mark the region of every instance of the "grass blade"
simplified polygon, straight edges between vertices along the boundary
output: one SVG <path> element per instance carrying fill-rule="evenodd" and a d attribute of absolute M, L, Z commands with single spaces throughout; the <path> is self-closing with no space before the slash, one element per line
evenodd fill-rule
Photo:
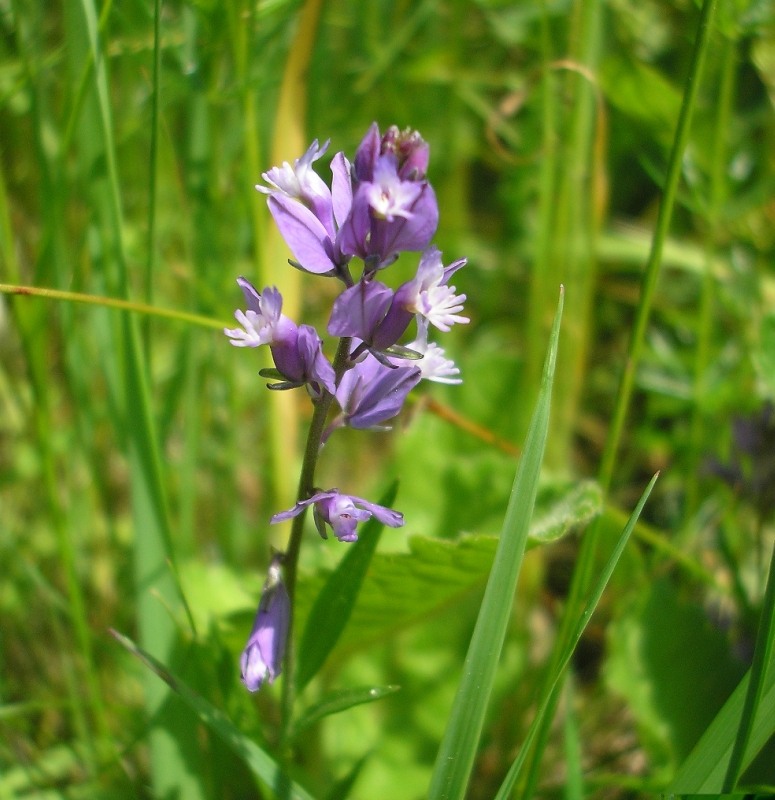
<path fill-rule="evenodd" d="M 442 743 L 438 752 L 429 793 L 429 800 L 463 798 L 474 762 L 488 702 L 511 611 L 512 602 L 528 535 L 548 429 L 551 396 L 564 296 L 563 288 L 553 326 L 539 395 L 514 483 L 497 552 L 464 665 L 463 674 Z"/>
<path fill-rule="evenodd" d="M 180 696 L 206 726 L 220 737 L 245 763 L 254 775 L 269 787 L 286 786 L 290 789 L 288 796 L 292 800 L 313 800 L 312 795 L 290 779 L 281 769 L 278 763 L 265 751 L 238 730 L 221 711 L 193 691 L 176 676 L 167 670 L 159 661 L 139 647 L 130 639 L 115 631 L 110 631 L 117 641 L 142 662 Z"/>
<path fill-rule="evenodd" d="M 550 709 L 554 708 L 556 695 L 560 687 L 560 680 L 572 656 L 575 649 L 585 630 L 614 570 L 658 477 L 658 472 L 650 481 L 620 537 L 614 550 L 602 571 L 590 598 L 587 602 L 552 677 L 549 688 L 533 721 L 519 754 L 494 800 L 506 800 L 511 796 L 511 792 L 536 736 L 542 728 L 545 719 Z"/>

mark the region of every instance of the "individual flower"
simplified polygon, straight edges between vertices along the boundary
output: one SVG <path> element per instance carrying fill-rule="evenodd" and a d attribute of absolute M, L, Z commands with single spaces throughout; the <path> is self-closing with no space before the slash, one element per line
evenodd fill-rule
<path fill-rule="evenodd" d="M 327 330 L 331 335 L 355 337 L 361 339 L 366 347 L 379 351 L 383 351 L 395 344 L 402 335 L 413 318 L 413 314 L 394 302 L 395 293 L 379 281 L 362 279 L 341 293 L 334 303 Z"/>
<path fill-rule="evenodd" d="M 446 267 L 443 265 L 441 252 L 436 247 L 429 247 L 422 255 L 415 278 L 401 286 L 396 292 L 396 301 L 406 310 L 423 317 L 440 330 L 446 332 L 454 323 L 467 323 L 470 319 L 460 315 L 466 295 L 455 295 L 456 287 L 448 285 L 448 281 L 454 273 L 466 264 L 466 259 L 459 259 Z"/>
<path fill-rule="evenodd" d="M 319 397 L 324 389 L 333 394 L 335 390 L 335 376 L 333 368 L 322 352 L 322 342 L 315 329 L 307 325 L 298 326 L 282 313 L 282 295 L 274 288 L 267 288 L 260 294 L 249 281 L 242 277 L 237 280 L 247 301 L 248 309 L 244 312 L 240 310 L 235 312 L 235 318 L 243 325 L 241 329 L 224 329 L 232 344 L 241 347 L 254 347 L 265 344 L 270 346 L 276 370 L 260 371 L 270 377 L 277 378 L 280 382 L 269 386 L 275 389 L 287 389 L 307 385 L 313 397 Z"/>
<path fill-rule="evenodd" d="M 358 429 L 384 429 L 383 424 L 397 415 L 400 411 L 409 392 L 419 383 L 421 376 L 420 369 L 415 366 L 386 366 L 369 353 L 364 358 L 343 374 L 336 389 L 335 397 L 342 411 L 341 415 L 335 419 L 326 431 L 325 438 L 337 427 L 346 426 Z M 354 348 L 358 350 L 358 342 Z"/>
<path fill-rule="evenodd" d="M 352 169 L 353 179 L 352 208 L 346 221 L 342 224 L 339 242 L 342 252 L 361 257 L 366 263 L 368 273 L 386 266 L 395 260 L 401 251 L 422 251 L 429 243 L 438 225 L 438 205 L 432 188 L 425 178 L 428 156 L 427 144 L 417 134 L 392 128 L 381 138 L 376 123 L 371 126 L 358 149 Z"/>
<path fill-rule="evenodd" d="M 434 343 L 428 343 L 428 320 L 418 316 L 417 321 L 418 334 L 415 340 L 406 345 L 406 348 L 419 354 L 421 358 L 411 363 L 420 370 L 422 379 L 440 383 L 453 384 L 459 384 L 463 382 L 459 376 L 460 370 L 453 361 L 445 357 L 444 350 Z"/>
<path fill-rule="evenodd" d="M 275 287 L 267 287 L 261 295 L 245 277 L 238 277 L 237 282 L 243 292 L 248 307 L 246 311 L 236 310 L 234 316 L 243 327 L 234 329 L 224 328 L 224 332 L 229 338 L 232 345 L 240 347 L 255 347 L 266 344 L 272 344 L 292 336 L 297 325 L 281 313 L 282 305 L 282 296 Z"/>
<path fill-rule="evenodd" d="M 333 181 L 331 190 L 312 168 L 313 162 L 322 156 L 328 145 L 319 146 L 316 139 L 303 157 L 295 160 L 293 167 L 286 162 L 280 167 L 275 167 L 262 175 L 268 186 L 256 186 L 257 190 L 268 195 L 268 207 L 286 243 L 293 253 L 296 265 L 306 271 L 316 274 L 338 274 L 350 257 L 343 255 L 338 243 L 338 230 L 349 214 L 352 203 L 352 189 L 349 163 L 342 153 L 337 153 L 332 162 Z"/>
<path fill-rule="evenodd" d="M 251 693 L 257 691 L 265 681 L 272 683 L 280 673 L 286 645 L 291 610 L 289 596 L 282 580 L 280 566 L 281 556 L 276 556 L 270 566 L 250 635 L 241 657 L 241 681 Z"/>
<path fill-rule="evenodd" d="M 329 144 L 328 140 L 320 147 L 316 138 L 304 155 L 294 161 L 293 167 L 286 161 L 279 167 L 274 167 L 261 175 L 269 186 L 255 185 L 258 191 L 268 195 L 282 195 L 293 200 L 298 200 L 311 210 L 314 215 L 326 229 L 330 236 L 334 235 L 332 196 L 331 190 L 314 170 L 311 165 L 325 154 Z"/>
<path fill-rule="evenodd" d="M 404 521 L 402 514 L 386 507 L 372 503 L 362 498 L 341 493 L 336 489 L 318 492 L 307 499 L 299 502 L 291 509 L 274 515 L 271 519 L 272 524 L 300 515 L 307 506 L 313 505 L 315 522 L 318 531 L 323 538 L 327 538 L 325 524 L 331 527 L 337 539 L 344 542 L 355 542 L 358 538 L 356 528 L 359 523 L 367 520 L 373 516 L 382 523 L 390 527 L 401 527 Z"/>

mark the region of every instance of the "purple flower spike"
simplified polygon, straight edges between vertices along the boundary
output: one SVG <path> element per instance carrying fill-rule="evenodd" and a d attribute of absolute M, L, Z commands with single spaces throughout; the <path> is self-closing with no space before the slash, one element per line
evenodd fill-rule
<path fill-rule="evenodd" d="M 280 522 L 299 515 L 308 506 L 314 504 L 316 521 L 321 537 L 326 538 L 323 523 L 329 524 L 338 540 L 346 542 L 356 542 L 358 537 L 355 531 L 359 522 L 365 521 L 373 516 L 382 523 L 390 527 L 401 527 L 404 522 L 403 515 L 391 509 L 370 502 L 362 498 L 341 493 L 335 489 L 324 492 L 318 492 L 308 499 L 297 503 L 292 509 L 273 515 L 271 523 Z"/>
<path fill-rule="evenodd" d="M 340 418 L 332 423 L 333 427 L 344 425 L 357 429 L 375 429 L 399 413 L 409 392 L 418 384 L 421 378 L 420 368 L 413 366 L 392 368 L 381 363 L 369 353 L 364 359 L 343 375 L 336 390 L 336 399 L 343 413 Z"/>
<path fill-rule="evenodd" d="M 280 673 L 286 645 L 290 616 L 290 601 L 280 573 L 279 557 L 275 557 L 271 563 L 249 639 L 241 656 L 241 681 L 251 693 L 257 691 L 265 681 L 272 683 Z"/>

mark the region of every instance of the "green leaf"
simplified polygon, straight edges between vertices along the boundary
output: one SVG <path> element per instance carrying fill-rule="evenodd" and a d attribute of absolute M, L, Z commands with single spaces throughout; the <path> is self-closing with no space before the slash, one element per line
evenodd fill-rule
<path fill-rule="evenodd" d="M 602 491 L 596 482 L 588 480 L 579 483 L 575 487 L 571 484 L 553 484 L 540 487 L 536 503 L 537 510 L 529 532 L 529 544 L 537 545 L 552 542 L 566 535 L 574 529 L 589 523 L 600 514 L 603 506 Z"/>
<path fill-rule="evenodd" d="M 685 793 L 717 794 L 721 792 L 745 701 L 749 678 L 747 673 L 680 768 L 669 788 L 670 792 Z M 770 669 L 759 705 L 743 763 L 743 769 L 749 767 L 754 758 L 775 733 L 775 669 Z"/>
<path fill-rule="evenodd" d="M 367 570 L 376 550 L 383 527 L 376 518 L 372 517 L 363 528 L 356 543 L 348 549 L 347 553 L 316 595 L 316 599 L 309 612 L 300 645 L 297 673 L 297 691 L 301 690 L 318 671 L 341 636 L 349 620 Z M 380 501 L 380 505 L 389 506 L 394 502 L 398 484 L 394 484 Z"/>
<path fill-rule="evenodd" d="M 551 396 L 564 295 L 562 288 L 553 327 L 539 395 L 517 472 L 498 547 L 464 665 L 462 677 L 436 761 L 429 791 L 430 800 L 464 797 L 473 765 L 501 650 L 503 645 L 523 555 L 526 547 L 548 429 Z"/>
<path fill-rule="evenodd" d="M 166 683 L 194 712 L 205 725 L 222 739 L 244 762 L 254 775 L 269 787 L 277 791 L 279 786 L 286 792 L 284 796 L 294 800 L 313 800 L 312 796 L 299 785 L 291 780 L 272 756 L 239 731 L 229 719 L 217 708 L 204 698 L 194 692 L 178 677 L 170 672 L 155 658 L 140 648 L 130 639 L 115 631 L 110 631 L 117 641 Z"/>
<path fill-rule="evenodd" d="M 339 640 L 341 648 L 362 649 L 396 631 L 402 630 L 443 610 L 471 592 L 482 588 L 491 569 L 499 539 L 491 535 L 463 535 L 454 540 L 413 535 L 408 541 L 409 553 L 377 553 L 372 559 L 355 607 L 351 609 L 349 624 Z M 549 543 L 587 523 L 600 510 L 601 496 L 596 484 L 585 481 L 574 487 L 564 482 L 549 482 L 540 488 L 535 519 L 530 525 L 527 547 Z M 303 621 L 324 584 L 335 580 L 324 572 L 313 576 L 303 575 L 297 591 L 297 615 Z"/>
<path fill-rule="evenodd" d="M 609 627 L 609 652 L 606 671 L 607 681 L 627 702 L 639 726 L 642 742 L 655 765 L 679 763 L 690 751 L 741 676 L 742 667 L 733 660 L 724 634 L 712 626 L 702 608 L 681 598 L 677 589 L 665 579 L 649 586 L 636 607 L 623 614 Z"/>
<path fill-rule="evenodd" d="M 329 693 L 324 696 L 322 700 L 309 707 L 300 717 L 293 727 L 291 738 L 295 738 L 301 731 L 327 716 L 344 711 L 356 706 L 376 701 L 399 691 L 401 687 L 395 686 L 385 686 L 383 687 L 360 687 L 347 689 Z"/>

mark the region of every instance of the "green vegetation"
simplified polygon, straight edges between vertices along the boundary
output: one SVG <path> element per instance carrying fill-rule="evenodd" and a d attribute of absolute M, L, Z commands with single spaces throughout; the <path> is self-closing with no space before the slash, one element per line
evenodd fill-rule
<path fill-rule="evenodd" d="M 775 791 L 775 25 L 769 0 L 568 0 L 516 3 L 494 0 L 133 2 L 0 0 L 0 798 L 327 798 L 619 798 Z M 270 166 L 299 157 L 314 138 L 333 142 L 319 172 L 337 150 L 352 152 L 373 120 L 417 129 L 431 146 L 430 174 L 442 216 L 435 241 L 448 257 L 470 260 L 455 278 L 472 324 L 456 326 L 443 343 L 462 371 L 463 386 L 426 385 L 388 434 L 345 431 L 325 446 L 317 480 L 391 505 L 405 514 L 405 528 L 366 528 L 355 546 L 319 538 L 308 521 L 297 584 L 295 718 L 281 733 L 282 678 L 251 696 L 239 681 L 239 662 L 274 546 L 288 535 L 269 516 L 292 505 L 310 408 L 299 392 L 267 392 L 257 370 L 269 366 L 266 353 L 232 349 L 220 330 L 243 303 L 235 277 L 281 289 L 287 314 L 322 326 L 336 288 L 294 271 L 255 184 Z"/>

